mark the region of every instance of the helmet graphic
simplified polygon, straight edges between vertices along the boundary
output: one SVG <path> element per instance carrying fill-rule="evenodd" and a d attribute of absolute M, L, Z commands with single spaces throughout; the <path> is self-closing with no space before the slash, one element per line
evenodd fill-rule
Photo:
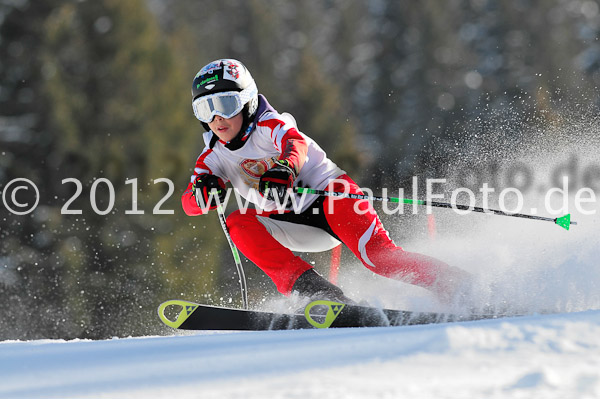
<path fill-rule="evenodd" d="M 241 62 L 233 59 L 220 59 L 210 63 L 202 68 L 194 78 L 192 87 L 193 107 L 195 116 L 203 123 L 210 123 L 216 114 L 226 118 L 231 118 L 244 109 L 247 109 L 244 117 L 248 119 L 254 115 L 258 106 L 258 92 L 256 84 L 250 73 Z"/>

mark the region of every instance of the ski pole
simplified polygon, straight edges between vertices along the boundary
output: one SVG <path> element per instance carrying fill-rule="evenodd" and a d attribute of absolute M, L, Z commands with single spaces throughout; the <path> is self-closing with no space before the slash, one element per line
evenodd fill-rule
<path fill-rule="evenodd" d="M 372 201 L 377 201 L 420 205 L 436 207 L 457 209 L 504 216 L 517 217 L 552 222 L 569 231 L 570 225 L 576 225 L 577 223 L 570 220 L 570 213 L 558 218 L 554 218 L 518 213 L 508 213 L 503 211 L 478 207 L 473 207 L 466 205 L 448 203 L 415 199 L 408 199 L 393 197 L 383 197 L 332 191 L 318 190 L 302 187 L 295 187 L 294 191 L 299 194 L 311 194 L 323 196 L 328 196 L 355 199 L 362 199 Z"/>
<path fill-rule="evenodd" d="M 238 275 L 240 286 L 241 291 L 243 308 L 248 310 L 248 306 L 247 289 L 246 280 L 244 271 L 237 248 L 233 242 L 230 235 L 227 227 L 226 220 L 224 212 L 223 205 L 219 204 L 217 208 L 217 212 L 219 216 L 219 220 L 224 233 L 226 237 L 233 255 Z"/>

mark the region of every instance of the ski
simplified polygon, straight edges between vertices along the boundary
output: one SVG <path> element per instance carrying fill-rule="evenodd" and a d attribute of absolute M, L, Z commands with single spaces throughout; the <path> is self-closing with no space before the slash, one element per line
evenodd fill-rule
<path fill-rule="evenodd" d="M 304 314 L 290 314 L 231 308 L 198 304 L 180 300 L 170 300 L 161 304 L 158 309 L 158 315 L 162 322 L 168 326 L 176 329 L 193 330 L 246 330 L 250 331 L 273 330 L 304 329 L 313 327 L 307 320 Z M 174 320 L 164 315 L 167 310 L 175 311 L 176 315 Z"/>
<path fill-rule="evenodd" d="M 315 328 L 373 327 L 418 325 L 491 319 L 509 316 L 507 315 L 483 314 L 467 314 L 463 315 L 446 313 L 426 312 L 384 309 L 355 305 L 351 305 L 325 300 L 317 300 L 308 304 L 305 309 L 305 318 Z"/>
<path fill-rule="evenodd" d="M 176 329 L 193 330 L 239 330 L 254 331 L 323 328 L 376 327 L 413 325 L 488 319 L 502 317 L 497 315 L 458 315 L 430 312 L 418 312 L 398 310 L 382 309 L 322 300 L 313 301 L 306 306 L 303 313 L 279 313 L 204 305 L 181 300 L 171 300 L 159 305 L 158 314 L 162 322 L 168 326 Z M 164 314 L 170 310 L 171 318 Z"/>

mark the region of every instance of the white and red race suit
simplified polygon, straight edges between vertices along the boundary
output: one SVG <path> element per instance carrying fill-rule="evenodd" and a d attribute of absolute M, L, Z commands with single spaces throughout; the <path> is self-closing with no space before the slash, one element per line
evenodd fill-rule
<path fill-rule="evenodd" d="M 296 193 L 297 209 L 282 211 L 275 202 L 267 200 L 257 192 L 260 176 L 273 165 L 275 160 L 287 159 L 298 173 L 294 186 L 363 194 L 357 184 L 329 159 L 324 151 L 310 138 L 298 131 L 293 118 L 288 114 L 280 114 L 272 108 L 263 96 L 259 94 L 259 105 L 252 130 L 245 134 L 243 147 L 231 150 L 211 132 L 203 134 L 206 146 L 196 162 L 194 173 L 182 198 L 183 210 L 189 215 L 200 215 L 206 210 L 198 206 L 192 186 L 198 175 L 206 173 L 214 175 L 231 184 L 243 198 L 254 204 L 257 208 L 236 210 L 227 217 L 227 224 L 233 241 L 240 251 L 268 275 L 282 294 L 289 295 L 297 278 L 312 266 L 291 251 L 314 252 L 328 250 L 342 242 L 374 273 L 430 289 L 442 297 L 451 295 L 465 273 L 429 256 L 405 251 L 393 243 L 369 201 L 308 195 L 303 199 Z"/>

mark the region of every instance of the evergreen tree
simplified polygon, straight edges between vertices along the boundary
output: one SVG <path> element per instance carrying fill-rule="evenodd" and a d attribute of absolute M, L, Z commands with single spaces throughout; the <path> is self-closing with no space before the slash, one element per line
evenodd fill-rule
<path fill-rule="evenodd" d="M 24 52 L 30 57 L 27 70 L 19 69 L 19 61 L 12 66 L 22 73 L 23 89 L 34 92 L 35 105 L 14 113 L 31 116 L 37 123 L 32 129 L 30 140 L 16 148 L 23 152 L 10 163 L 12 176 L 29 175 L 40 187 L 43 206 L 29 218 L 8 216 L 11 242 L 3 242 L 3 253 L 18 270 L 14 284 L 4 293 L 16 296 L 25 309 L 35 309 L 39 325 L 32 325 L 28 333 L 56 337 L 100 337 L 147 332 L 147 323 L 153 316 L 162 293 L 192 291 L 203 284 L 202 273 L 210 273 L 210 260 L 197 257 L 197 240 L 212 240 L 212 234 L 194 228 L 193 222 L 183 219 L 179 203 L 180 187 L 185 187 L 187 166 L 194 158 L 193 147 L 198 139 L 190 114 L 188 77 L 180 70 L 143 2 L 106 0 L 95 2 L 63 2 L 50 4 L 42 16 L 37 7 L 14 10 L 6 17 L 3 38 L 22 37 L 21 26 L 36 27 Z M 160 209 L 174 209 L 176 215 L 154 215 L 154 207 L 168 194 Z M 175 193 L 168 193 L 168 183 L 152 181 L 161 177 L 175 182 Z M 77 183 L 63 179 L 75 179 L 81 183 L 81 192 L 77 195 Z M 132 210 L 143 210 L 145 214 L 127 214 Z M 70 215 L 65 211 L 80 211 L 80 215 Z"/>

